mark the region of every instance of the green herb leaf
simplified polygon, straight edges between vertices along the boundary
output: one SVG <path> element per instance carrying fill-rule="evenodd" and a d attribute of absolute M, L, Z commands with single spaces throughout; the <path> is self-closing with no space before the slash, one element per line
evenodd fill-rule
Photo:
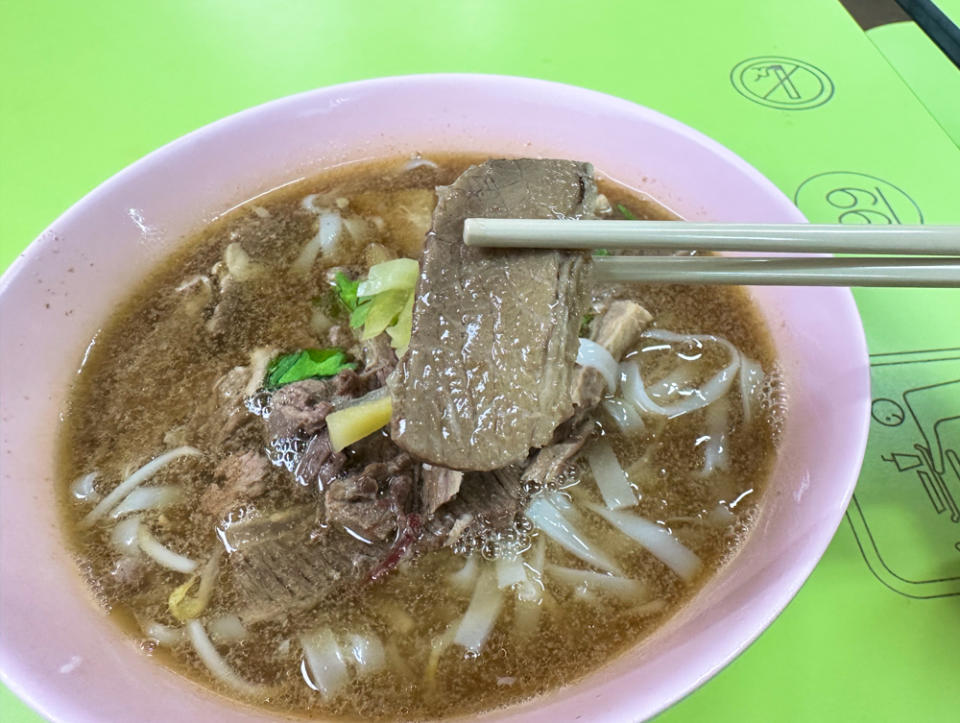
<path fill-rule="evenodd" d="M 623 217 L 629 220 L 638 220 L 636 216 L 625 206 L 622 204 L 617 204 L 617 208 Z"/>
<path fill-rule="evenodd" d="M 606 249 L 596 249 L 593 253 L 594 256 L 609 256 L 610 252 Z"/>
<path fill-rule="evenodd" d="M 367 297 L 361 299 L 357 306 L 353 310 L 350 315 L 350 327 L 356 329 L 363 326 L 373 305 L 373 297 Z"/>
<path fill-rule="evenodd" d="M 335 283 L 339 297 L 348 310 L 353 311 L 357 309 L 358 303 L 358 299 L 357 290 L 361 280 L 351 280 L 342 272 L 338 271 L 335 276 Z"/>
<path fill-rule="evenodd" d="M 346 353 L 341 348 L 326 348 L 324 349 L 306 349 L 281 356 L 274 360 L 268 368 L 265 383 L 266 388 L 273 389 L 295 382 L 307 379 L 334 376 L 342 370 L 356 368 L 356 364 L 347 361 Z"/>
<path fill-rule="evenodd" d="M 297 361 L 302 353 L 298 351 L 293 353 L 280 356 L 273 360 L 268 367 L 265 382 L 266 388 L 274 388 L 279 385 L 277 381 L 284 376 Z"/>

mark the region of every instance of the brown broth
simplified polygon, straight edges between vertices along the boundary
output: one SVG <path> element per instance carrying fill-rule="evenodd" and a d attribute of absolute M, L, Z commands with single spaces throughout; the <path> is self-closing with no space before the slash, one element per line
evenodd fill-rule
<path fill-rule="evenodd" d="M 659 561 L 588 512 L 581 513 L 582 530 L 617 557 L 629 577 L 646 582 L 649 601 L 664 601 L 664 608 L 597 597 L 585 599 L 549 578 L 538 633 L 526 636 L 515 634 L 515 605 L 508 594 L 501 618 L 477 659 L 450 645 L 440 658 L 434 682 L 424 680 L 432 642 L 464 612 L 471 594 L 451 588 L 448 578 L 464 561 L 446 549 L 413 560 L 379 583 L 358 587 L 337 602 L 251 627 L 247 640 L 217 647 L 242 678 L 275 687 L 268 700 L 252 700 L 276 713 L 372 720 L 433 718 L 481 711 L 521 701 L 577 680 L 641 640 L 677 610 L 738 548 L 754 516 L 774 455 L 777 434 L 776 389 L 761 415 L 746 425 L 736 391 L 730 405 L 729 469 L 702 479 L 697 439 L 704 433 L 704 409 L 673 420 L 655 437 L 648 432 L 627 438 L 600 412 L 597 433 L 608 436 L 642 495 L 637 513 L 666 523 L 704 562 L 704 572 L 687 585 Z M 139 625 L 148 620 L 176 626 L 166 599 L 188 577 L 147 562 L 141 567 L 142 585 L 132 588 L 118 583 L 108 523 L 83 532 L 76 525 L 91 507 L 70 497 L 70 482 L 92 470 L 99 471 L 98 489 L 108 491 L 134 469 L 175 444 L 178 433 L 216 381 L 260 346 L 286 350 L 322 344 L 310 327 L 311 301 L 327 287 L 320 265 L 365 264 L 362 247 L 317 262 L 317 272 L 301 281 L 282 273 L 315 231 L 315 216 L 300 205 L 307 193 L 334 193 L 362 216 L 383 219 L 376 240 L 404 255 L 417 255 L 422 243 L 422 218 L 430 209 L 428 189 L 451 181 L 476 158 L 443 156 L 438 167 L 401 172 L 402 160 L 345 168 L 287 187 L 237 209 L 189 240 L 145 280 L 104 326 L 72 392 L 61 433 L 60 478 L 64 523 L 80 567 L 97 600 L 146 652 L 197 682 L 238 698 L 212 677 L 186 642 L 167 651 L 144 637 Z M 632 286 L 616 293 L 638 299 L 653 315 L 655 326 L 680 332 L 720 334 L 761 364 L 770 378 L 776 360 L 760 316 L 739 287 Z M 388 669 L 353 682 L 345 693 L 328 702 L 302 680 L 298 633 L 319 626 L 376 632 L 387 645 Z M 177 460 L 154 477 L 149 484 L 180 484 L 187 492 L 182 504 L 150 520 L 156 538 L 182 554 L 203 561 L 218 542 L 208 518 L 195 511 L 214 464 L 203 457 Z M 254 261 L 277 271 L 246 282 L 224 311 L 231 332 L 210 334 L 205 316 L 186 310 L 179 284 L 212 268 L 231 242 L 239 242 Z M 310 500 L 282 469 L 270 469 L 270 491 L 254 503 L 259 510 L 276 510 Z M 601 179 L 601 192 L 642 218 L 672 218 L 668 210 Z M 203 621 L 237 610 L 239 598 L 226 564 Z M 718 527 L 703 520 L 719 503 L 736 501 L 733 523 Z M 575 501 L 601 499 L 587 476 L 567 491 Z M 574 557 L 550 543 L 547 559 L 561 565 L 582 566 Z M 206 451 L 210 440 L 189 438 L 188 443 Z"/>

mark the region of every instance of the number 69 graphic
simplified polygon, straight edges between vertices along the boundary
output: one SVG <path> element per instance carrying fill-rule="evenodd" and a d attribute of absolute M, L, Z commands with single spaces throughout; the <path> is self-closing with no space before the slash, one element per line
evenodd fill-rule
<path fill-rule="evenodd" d="M 827 172 L 810 177 L 799 186 L 794 197 L 794 202 L 811 222 L 824 223 L 865 224 L 919 224 L 923 222 L 922 213 L 916 203 L 903 190 L 884 180 L 865 174 L 853 172 Z"/>

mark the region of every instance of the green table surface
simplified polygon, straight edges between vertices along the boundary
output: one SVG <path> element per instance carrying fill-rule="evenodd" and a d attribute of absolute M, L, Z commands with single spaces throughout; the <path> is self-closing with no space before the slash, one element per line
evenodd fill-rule
<path fill-rule="evenodd" d="M 64 209 L 110 175 L 157 147 L 201 125 L 255 104 L 318 86 L 385 75 L 447 71 L 502 73 L 562 81 L 619 95 L 676 117 L 729 146 L 778 184 L 814 222 L 960 223 L 960 150 L 908 85 L 836 0 L 752 0 L 649 2 L 538 0 L 343 0 L 164 0 L 160 2 L 0 0 L 0 269 L 4 267 Z M 874 419 L 867 459 L 852 508 L 816 571 L 778 620 L 734 663 L 659 718 L 663 721 L 853 721 L 956 720 L 960 704 L 956 673 L 960 618 L 960 526 L 954 507 L 960 499 L 960 314 L 960 294 L 943 290 L 860 290 L 856 294 L 874 357 Z M 37 716 L 5 689 L 0 689 L 0 721 L 36 721 Z"/>
<path fill-rule="evenodd" d="M 956 144 L 960 146 L 960 71 L 923 31 L 917 24 L 908 21 L 892 23 L 872 28 L 866 34 L 947 134 Z M 956 3 L 960 10 L 960 0 Z"/>

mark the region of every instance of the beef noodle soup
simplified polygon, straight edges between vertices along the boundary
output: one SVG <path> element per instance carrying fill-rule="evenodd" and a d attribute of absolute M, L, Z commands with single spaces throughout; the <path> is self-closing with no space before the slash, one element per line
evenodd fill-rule
<path fill-rule="evenodd" d="M 154 271 L 103 326 L 83 363 L 62 424 L 60 470 L 65 523 L 81 569 L 97 601 L 144 652 L 203 685 L 276 713 L 355 719 L 422 719 L 482 711 L 521 701 L 574 681 L 617 656 L 662 624 L 736 551 L 754 519 L 774 456 L 782 403 L 773 351 L 759 314 L 739 288 L 594 284 L 589 254 L 548 251 L 482 251 L 463 247 L 458 232 L 466 216 L 673 218 L 652 199 L 592 175 L 590 165 L 561 161 L 491 161 L 454 155 L 348 166 L 256 198 L 210 225 Z"/>

